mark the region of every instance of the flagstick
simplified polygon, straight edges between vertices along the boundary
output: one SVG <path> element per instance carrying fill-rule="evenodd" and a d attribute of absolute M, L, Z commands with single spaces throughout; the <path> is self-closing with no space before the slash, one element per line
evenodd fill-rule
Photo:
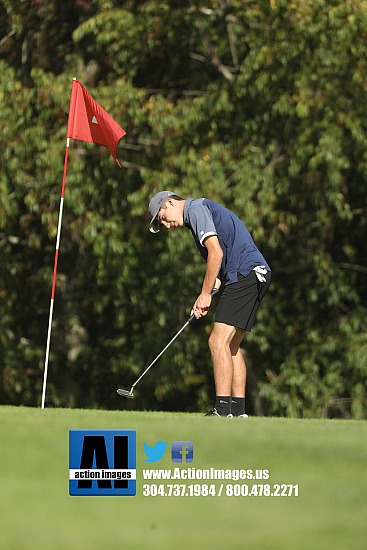
<path fill-rule="evenodd" d="M 67 137 L 64 164 L 64 168 L 60 203 L 58 225 L 55 254 L 51 296 L 49 315 L 48 329 L 46 349 L 44 368 L 43 388 L 42 395 L 42 409 L 45 409 L 45 402 L 47 378 L 49 357 L 50 344 L 51 338 L 52 322 L 55 292 L 57 273 L 58 260 L 60 239 L 64 199 L 67 169 L 69 146 L 69 139 Z"/>

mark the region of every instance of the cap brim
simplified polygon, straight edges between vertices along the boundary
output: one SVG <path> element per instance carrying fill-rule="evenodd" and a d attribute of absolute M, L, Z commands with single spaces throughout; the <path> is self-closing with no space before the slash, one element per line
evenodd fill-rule
<path fill-rule="evenodd" d="M 160 225 L 158 221 L 157 216 L 155 216 L 151 221 L 149 227 L 149 231 L 155 234 L 156 232 L 157 234 L 160 230 Z"/>

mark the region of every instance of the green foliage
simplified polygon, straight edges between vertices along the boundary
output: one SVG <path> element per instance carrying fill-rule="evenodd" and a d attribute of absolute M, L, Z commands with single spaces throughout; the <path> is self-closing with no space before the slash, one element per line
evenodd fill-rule
<path fill-rule="evenodd" d="M 47 402 L 65 406 L 115 406 L 114 388 L 131 384 L 186 320 L 201 284 L 204 267 L 187 232 L 155 236 L 147 232 L 149 197 L 165 187 L 185 196 L 206 196 L 225 204 L 243 219 L 273 269 L 273 284 L 259 311 L 257 323 L 244 344 L 249 368 L 248 412 L 306 417 L 323 416 L 366 418 L 366 263 L 365 259 L 367 155 L 367 126 L 365 114 L 367 1 L 235 0 L 228 2 L 110 1 L 62 2 L 12 2 L 0 1 L 2 39 L 0 43 L 1 145 L 0 210 L 0 363 L 2 403 L 38 405 L 42 383 L 44 353 L 71 80 L 76 75 L 93 96 L 128 131 L 117 149 L 123 168 L 120 172 L 107 149 L 82 142 L 71 142 L 69 159 L 50 360 Z M 213 315 L 189 327 L 144 380 L 144 390 L 130 407 L 189 410 L 204 409 L 213 397 L 212 374 L 206 341 Z"/>

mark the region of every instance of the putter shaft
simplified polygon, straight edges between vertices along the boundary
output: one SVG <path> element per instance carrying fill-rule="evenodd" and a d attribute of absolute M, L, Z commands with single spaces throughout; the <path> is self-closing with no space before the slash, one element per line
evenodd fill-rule
<path fill-rule="evenodd" d="M 143 372 L 132 386 L 130 392 L 126 391 L 128 390 L 118 389 L 117 392 L 118 394 L 125 397 L 133 398 L 133 392 L 134 388 L 156 362 L 181 333 L 186 327 L 194 318 L 193 312 L 185 323 L 180 329 L 173 337 L 165 347 L 159 354 L 152 362 Z M 214 288 L 211 294 L 213 297 L 220 290 Z"/>

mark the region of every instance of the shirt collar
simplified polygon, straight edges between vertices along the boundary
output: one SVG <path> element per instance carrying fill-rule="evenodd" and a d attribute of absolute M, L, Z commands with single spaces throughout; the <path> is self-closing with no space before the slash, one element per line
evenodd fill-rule
<path fill-rule="evenodd" d="M 188 225 L 189 220 L 188 211 L 192 202 L 196 199 L 193 198 L 187 198 L 184 205 L 184 217 L 183 215 L 185 225 Z"/>

